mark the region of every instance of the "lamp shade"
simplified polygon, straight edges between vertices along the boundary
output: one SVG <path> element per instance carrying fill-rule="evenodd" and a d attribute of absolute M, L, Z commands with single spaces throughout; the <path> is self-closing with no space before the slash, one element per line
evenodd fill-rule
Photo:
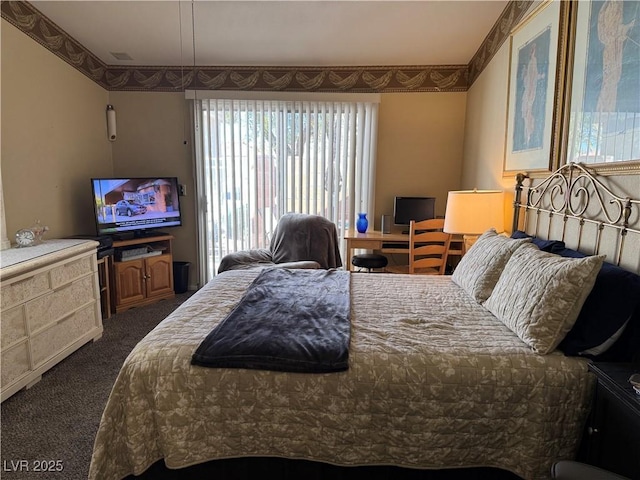
<path fill-rule="evenodd" d="M 444 227 L 445 232 L 454 234 L 471 235 L 480 235 L 492 227 L 498 232 L 504 231 L 504 195 L 502 191 L 490 190 L 469 190 L 465 191 L 449 191 L 447 200 Z"/>

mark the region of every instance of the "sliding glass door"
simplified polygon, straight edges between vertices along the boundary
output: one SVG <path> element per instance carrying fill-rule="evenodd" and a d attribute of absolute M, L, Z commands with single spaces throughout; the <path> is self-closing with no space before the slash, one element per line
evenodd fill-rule
<path fill-rule="evenodd" d="M 215 274 L 221 258 L 228 253 L 243 250 L 268 247 L 275 226 L 282 215 L 288 212 L 310 213 L 323 216 L 336 223 L 341 239 L 346 229 L 354 227 L 358 212 L 367 212 L 372 218 L 375 169 L 375 146 L 377 123 L 377 101 L 350 101 L 322 100 L 323 94 L 300 99 L 198 98 L 198 92 L 190 92 L 194 98 L 197 184 L 199 203 L 199 225 L 203 282 L 210 280 Z"/>

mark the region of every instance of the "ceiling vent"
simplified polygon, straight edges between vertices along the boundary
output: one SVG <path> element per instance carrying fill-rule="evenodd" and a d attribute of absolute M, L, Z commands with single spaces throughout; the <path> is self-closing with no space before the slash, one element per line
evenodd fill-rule
<path fill-rule="evenodd" d="M 133 59 L 128 53 L 124 52 L 110 52 L 110 53 L 115 59 L 123 61 L 124 60 L 133 60 Z"/>

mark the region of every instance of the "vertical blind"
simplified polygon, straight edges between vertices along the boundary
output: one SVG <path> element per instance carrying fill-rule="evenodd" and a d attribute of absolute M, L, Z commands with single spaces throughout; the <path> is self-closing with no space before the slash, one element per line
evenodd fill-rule
<path fill-rule="evenodd" d="M 228 253 L 255 248 L 268 248 L 272 233 L 280 217 L 287 212 L 309 213 L 324 216 L 336 224 L 341 239 L 348 228 L 353 228 L 359 211 L 374 215 L 375 152 L 378 102 L 322 100 L 307 94 L 306 99 L 200 98 L 198 92 L 187 92 L 194 100 L 194 114 L 196 145 L 196 170 L 198 197 L 201 284 L 213 278 L 222 257 Z"/>
<path fill-rule="evenodd" d="M 584 163 L 604 163 L 634 160 L 640 158 L 640 112 L 604 112 L 594 111 L 590 112 L 572 111 L 569 123 L 571 127 L 568 134 L 568 149 L 567 162 Z"/>

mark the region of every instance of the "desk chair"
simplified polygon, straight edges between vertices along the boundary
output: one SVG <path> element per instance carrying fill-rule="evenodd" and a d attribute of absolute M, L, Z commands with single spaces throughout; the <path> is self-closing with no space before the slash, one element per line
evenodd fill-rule
<path fill-rule="evenodd" d="M 446 261 L 450 243 L 451 235 L 442 231 L 444 224 L 444 219 L 430 219 L 422 221 L 411 221 L 409 233 L 409 265 L 387 267 L 387 270 L 395 273 L 426 274 L 445 275 Z"/>
<path fill-rule="evenodd" d="M 385 268 L 388 263 L 388 259 L 384 255 L 376 254 L 360 254 L 358 255 L 353 255 L 351 263 L 355 266 L 361 268 L 366 268 L 369 273 L 371 273 L 372 269 L 376 269 Z"/>

